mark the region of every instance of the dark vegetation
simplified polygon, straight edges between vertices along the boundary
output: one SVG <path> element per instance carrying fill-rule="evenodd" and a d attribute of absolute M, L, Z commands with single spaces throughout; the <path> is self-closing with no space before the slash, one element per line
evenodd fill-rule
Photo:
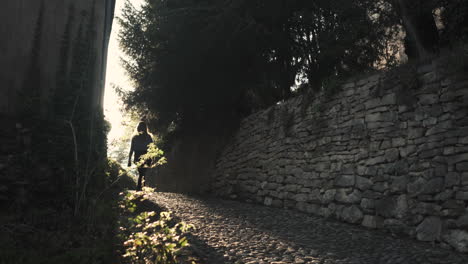
<path fill-rule="evenodd" d="M 122 251 L 125 263 L 138 264 L 145 264 L 149 263 L 160 264 L 165 264 L 186 263 L 195 264 L 198 260 L 190 249 L 186 235 L 188 231 L 192 230 L 195 226 L 174 220 L 170 212 L 166 212 L 157 205 L 149 200 L 154 190 L 145 186 L 142 191 L 136 192 L 125 192 L 121 193 L 120 207 L 121 213 L 119 224 L 119 237 L 123 244 Z"/>
<path fill-rule="evenodd" d="M 421 1 L 400 0 L 312 1 L 290 0 L 205 0 L 201 1 L 185 0 L 171 1 L 147 0 L 142 9 L 136 9 L 128 1 L 120 21 L 123 28 L 120 37 L 122 47 L 129 57 L 124 63 L 130 76 L 136 85 L 136 91 L 122 94 L 127 107 L 151 118 L 160 133 L 177 130 L 191 131 L 212 122 L 233 120 L 301 93 L 312 94 L 322 91 L 331 93 L 341 81 L 356 73 L 370 72 L 380 68 L 389 69 L 405 61 L 398 56 L 404 50 L 410 62 L 424 61 L 437 55 L 441 50 L 450 49 L 466 41 L 468 34 L 468 4 L 462 0 L 447 1 L 439 0 Z"/>
<path fill-rule="evenodd" d="M 36 27 L 29 64 L 28 77 L 21 95 L 23 104 L 18 108 L 19 116 L 10 119 L 2 118 L 2 150 L 0 158 L 1 187 L 0 240 L 0 263 L 116 263 L 115 251 L 118 210 L 118 193 L 125 188 L 132 188 L 133 182 L 115 162 L 108 161 L 106 155 L 106 136 L 110 126 L 104 121 L 102 111 L 95 103 L 93 92 L 95 65 L 93 60 L 96 54 L 94 13 L 84 13 L 77 15 L 72 8 L 62 40 L 60 63 L 57 70 L 57 88 L 48 99 L 42 94 L 44 90 L 41 86 L 41 69 L 45 65 L 40 65 L 39 56 L 47 47 L 41 44 L 44 8 L 42 7 L 37 18 Z M 71 37 L 72 24 L 80 25 L 75 38 Z"/>

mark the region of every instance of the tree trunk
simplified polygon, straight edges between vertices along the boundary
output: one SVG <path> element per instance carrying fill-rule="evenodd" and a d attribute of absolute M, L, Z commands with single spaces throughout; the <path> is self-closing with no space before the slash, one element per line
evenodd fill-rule
<path fill-rule="evenodd" d="M 438 31 L 432 13 L 432 9 L 428 3 L 420 0 L 415 1 L 413 0 L 398 0 L 398 7 L 407 35 L 405 39 L 405 48 L 409 60 L 419 59 L 423 59 L 435 53 L 438 47 L 439 40 Z"/>

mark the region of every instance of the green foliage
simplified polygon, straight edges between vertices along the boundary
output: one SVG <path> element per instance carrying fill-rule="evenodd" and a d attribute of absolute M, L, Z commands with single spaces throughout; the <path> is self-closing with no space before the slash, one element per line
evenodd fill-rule
<path fill-rule="evenodd" d="M 144 187 L 143 191 L 122 193 L 120 205 L 124 216 L 122 220 L 120 229 L 122 238 L 124 241 L 125 254 L 123 256 L 129 263 L 136 264 L 169 264 L 178 263 L 177 258 L 183 249 L 189 245 L 185 234 L 195 227 L 184 222 L 174 223 L 170 212 L 162 212 L 158 214 L 153 211 L 148 211 L 138 212 L 139 205 L 151 196 L 154 190 L 150 188 Z"/>
<path fill-rule="evenodd" d="M 167 161 L 162 150 L 157 147 L 155 143 L 151 143 L 148 145 L 148 149 L 146 154 L 140 156 L 140 158 L 136 165 L 138 166 L 136 167 L 154 168 L 161 165 L 165 164 Z M 148 161 L 150 161 L 149 163 L 148 165 Z"/>
<path fill-rule="evenodd" d="M 142 113 L 155 113 L 161 128 L 166 129 L 171 124 L 190 126 L 196 125 L 200 120 L 214 120 L 218 117 L 245 115 L 256 109 L 266 107 L 293 95 L 291 88 L 297 82 L 308 82 L 310 88 L 322 89 L 324 82 L 332 76 L 347 76 L 353 72 L 371 70 L 377 61 L 390 61 L 393 54 L 387 54 L 386 40 L 393 37 L 395 32 L 387 11 L 374 1 L 369 0 L 347 1 L 324 1 L 237 0 L 233 1 L 221 0 L 195 1 L 191 0 L 171 1 L 154 0 L 146 2 L 141 10 L 135 9 L 128 1 L 119 20 L 123 29 L 120 33 L 121 46 L 130 59 L 123 62 L 136 87 L 135 91 L 125 94 L 126 106 Z M 370 15 L 378 12 L 378 17 Z"/>
<path fill-rule="evenodd" d="M 124 169 L 119 162 L 115 160 L 109 159 L 108 162 L 106 173 L 107 179 L 108 177 L 108 182 L 114 183 L 118 185 L 121 189 L 135 189 L 136 187 L 136 183 L 134 178 L 130 175 L 129 176 L 129 172 Z"/>

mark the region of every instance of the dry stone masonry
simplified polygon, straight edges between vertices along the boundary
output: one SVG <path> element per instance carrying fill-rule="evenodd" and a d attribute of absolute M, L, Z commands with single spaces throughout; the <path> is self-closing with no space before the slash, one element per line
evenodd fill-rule
<path fill-rule="evenodd" d="M 252 115 L 243 120 L 240 127 L 218 159 L 213 177 L 212 189 L 220 196 L 262 203 L 268 206 L 290 208 L 371 228 L 381 228 L 397 233 L 402 233 L 423 241 L 437 242 L 440 246 L 453 248 L 468 254 L 468 77 L 463 74 L 450 74 L 437 61 L 427 65 L 406 68 L 387 75 L 380 74 L 342 85 L 341 90 L 333 95 L 320 95 L 313 98 L 305 96 L 295 98 Z"/>

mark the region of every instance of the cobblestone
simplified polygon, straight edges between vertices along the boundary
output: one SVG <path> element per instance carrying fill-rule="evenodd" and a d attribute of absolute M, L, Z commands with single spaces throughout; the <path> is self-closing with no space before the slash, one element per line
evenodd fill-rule
<path fill-rule="evenodd" d="M 173 211 L 174 215 L 181 220 L 194 224 L 197 228 L 190 236 L 190 241 L 194 250 L 206 264 L 264 264 L 268 263 L 282 264 L 286 263 L 361 264 L 390 264 L 405 263 L 409 264 L 428 263 L 468 264 L 468 255 L 433 246 L 429 243 L 418 242 L 410 239 L 390 236 L 391 234 L 317 217 L 294 211 L 212 198 L 193 197 L 185 195 L 168 193 L 156 193 L 152 199 L 156 203 L 163 208 Z"/>

